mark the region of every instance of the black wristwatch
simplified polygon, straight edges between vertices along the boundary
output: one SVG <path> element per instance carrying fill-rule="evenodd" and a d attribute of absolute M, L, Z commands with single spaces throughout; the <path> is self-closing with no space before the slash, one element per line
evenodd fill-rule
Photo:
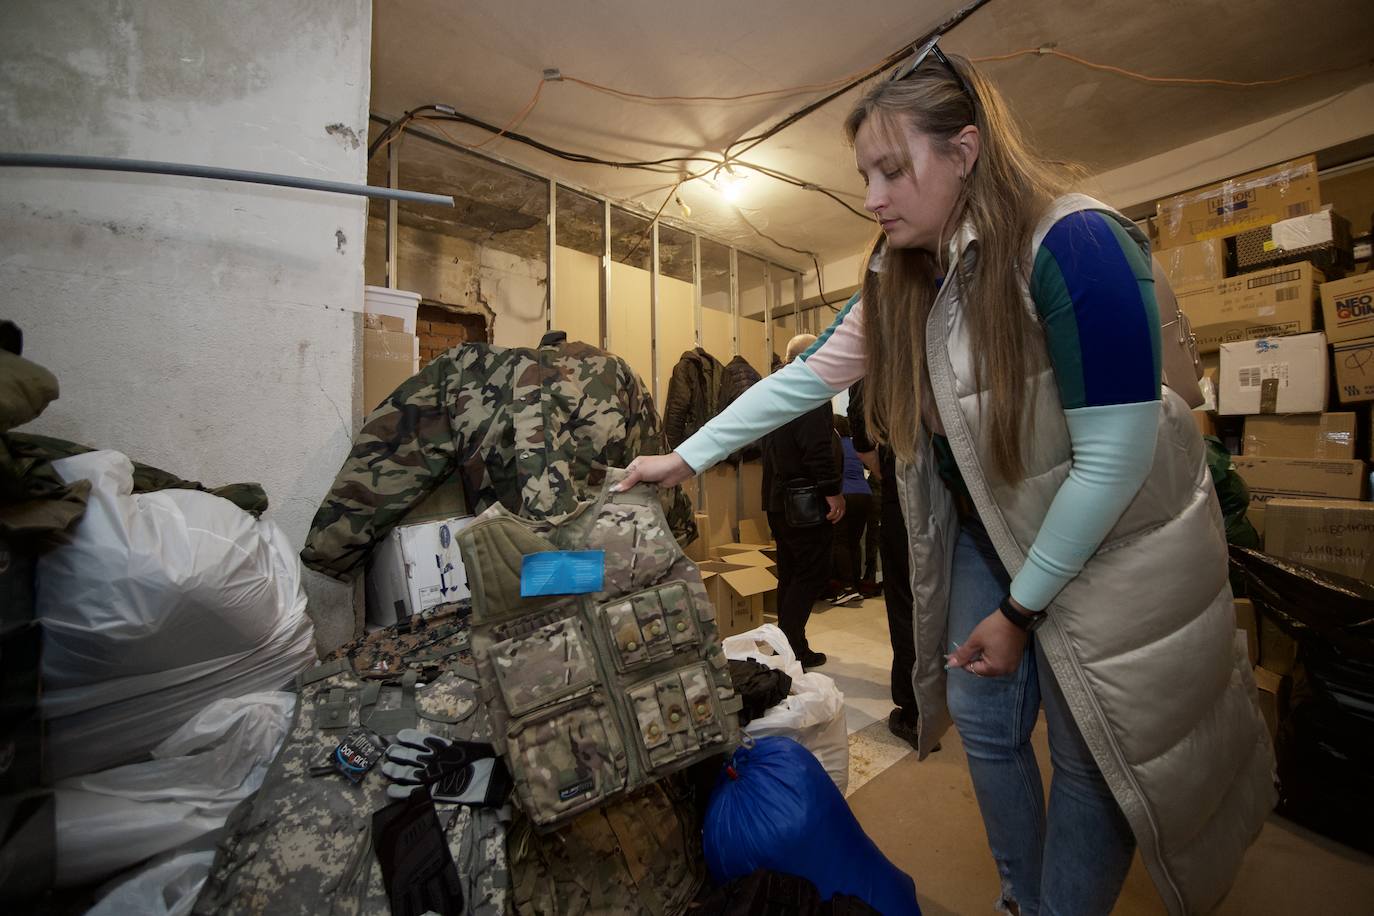
<path fill-rule="evenodd" d="M 1048 616 L 1045 611 L 1027 613 L 1023 613 L 1012 606 L 1009 594 L 999 605 L 999 611 L 1016 626 L 1026 632 L 1033 632 L 1039 628 Z"/>

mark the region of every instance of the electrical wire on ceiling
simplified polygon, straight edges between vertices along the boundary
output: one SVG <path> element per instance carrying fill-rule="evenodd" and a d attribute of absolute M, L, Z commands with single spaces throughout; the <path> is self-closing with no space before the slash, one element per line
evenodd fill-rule
<path fill-rule="evenodd" d="M 422 121 L 437 129 L 457 145 L 476 151 L 503 137 L 573 163 L 678 175 L 652 221 L 656 221 L 683 184 L 736 165 L 802 189 L 822 194 L 867 223 L 871 218 L 839 197 L 846 192 L 817 185 L 781 171 L 739 158 L 865 81 L 894 66 L 932 37 L 948 33 L 989 1 L 971 0 L 926 34 L 884 57 L 880 63 L 830 81 L 724 96 L 653 95 L 621 90 L 552 70 L 546 71 L 526 105 L 501 128 L 440 103 L 429 104 L 410 110 L 388 125 L 368 148 L 368 159 L 397 140 L 411 122 Z M 727 146 L 719 158 L 687 155 L 648 160 L 613 160 L 561 149 L 515 131 L 538 105 L 544 85 L 549 82 L 569 82 L 616 97 L 658 103 L 732 102 L 826 90 L 827 94 L 785 116 L 757 133 L 739 138 Z M 1061 50 L 1052 44 L 1000 54 L 970 58 L 975 63 L 997 62 L 1028 56 L 1052 56 L 1089 68 L 1156 85 L 1197 86 L 1237 89 L 1264 88 L 1368 66 L 1369 62 L 1326 68 L 1273 79 L 1242 81 L 1209 78 L 1152 76 L 1117 66 L 1098 63 Z M 442 129 L 444 121 L 466 124 L 492 134 L 479 144 L 461 143 Z M 819 275 L 819 263 L 814 254 L 784 245 L 756 229 L 741 212 L 738 216 L 757 234 L 782 248 L 812 257 Z M 697 171 L 685 171 L 684 166 L 703 164 Z M 631 251 L 631 256 L 639 249 L 645 234 Z"/>

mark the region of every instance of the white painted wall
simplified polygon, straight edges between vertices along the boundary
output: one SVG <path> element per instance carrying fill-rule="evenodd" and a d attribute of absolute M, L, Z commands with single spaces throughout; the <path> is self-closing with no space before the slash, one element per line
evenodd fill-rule
<path fill-rule="evenodd" d="M 26 333 L 26 355 L 55 372 L 63 394 L 28 430 L 121 450 L 140 460 L 212 485 L 253 479 L 266 486 L 274 518 L 297 546 L 349 446 L 359 406 L 359 343 L 365 210 L 364 199 L 251 185 L 149 175 L 9 169 L 0 181 L 0 313 L 17 321 Z M 227 4 L 200 0 L 144 0 L 137 2 L 10 0 L 0 32 L 0 133 L 4 149 L 182 161 L 363 183 L 369 82 L 370 4 L 364 0 L 252 0 Z M 307 582 L 321 645 L 335 645 L 354 629 L 353 590 L 308 572 Z"/>

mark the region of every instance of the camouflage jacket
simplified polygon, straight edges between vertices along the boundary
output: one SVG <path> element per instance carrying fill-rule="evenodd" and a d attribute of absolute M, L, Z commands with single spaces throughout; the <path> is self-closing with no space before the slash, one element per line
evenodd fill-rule
<path fill-rule="evenodd" d="M 372 550 L 417 503 L 456 472 L 462 481 L 469 509 L 474 515 L 497 503 L 528 519 L 558 519 L 594 495 L 607 467 L 622 467 L 639 454 L 659 454 L 662 450 L 659 423 L 651 395 L 633 370 L 621 359 L 584 343 L 570 342 L 536 349 L 467 344 L 448 351 L 400 386 L 367 417 L 351 451 L 314 518 L 301 557 L 306 566 L 346 582 L 364 565 Z M 697 536 L 690 502 L 679 488 L 663 492 L 664 507 L 675 536 L 685 545 Z"/>

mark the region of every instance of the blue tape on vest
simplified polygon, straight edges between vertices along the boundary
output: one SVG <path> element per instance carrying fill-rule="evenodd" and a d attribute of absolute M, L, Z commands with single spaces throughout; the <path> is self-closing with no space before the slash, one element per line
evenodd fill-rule
<path fill-rule="evenodd" d="M 605 550 L 555 551 L 534 553 L 523 557 L 521 576 L 521 597 L 527 597 L 583 594 L 599 592 L 604 588 Z"/>

